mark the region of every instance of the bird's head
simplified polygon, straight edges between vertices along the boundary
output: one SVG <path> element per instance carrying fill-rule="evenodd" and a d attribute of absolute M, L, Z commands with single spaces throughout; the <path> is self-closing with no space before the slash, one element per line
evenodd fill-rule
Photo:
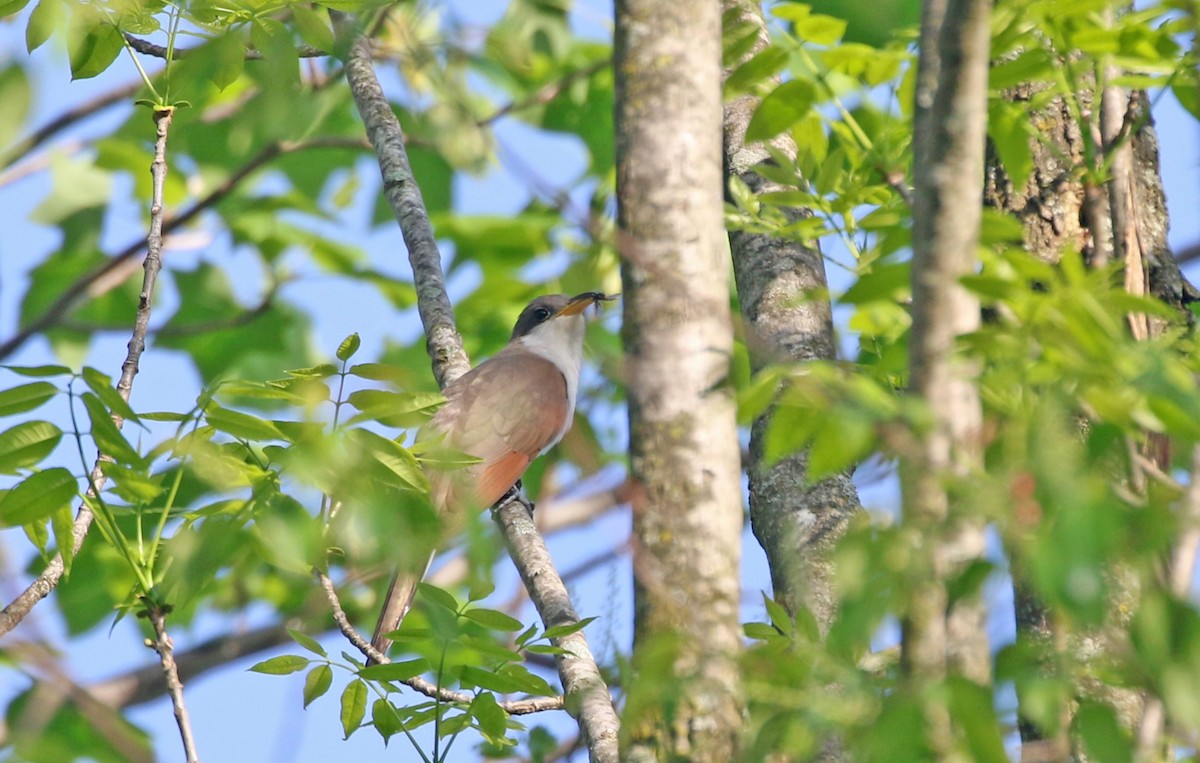
<path fill-rule="evenodd" d="M 544 295 L 533 300 L 521 313 L 514 327 L 510 341 L 514 342 L 524 338 L 536 336 L 548 338 L 555 335 L 582 339 L 585 312 L 588 307 L 601 302 L 614 300 L 616 295 L 609 296 L 599 292 L 587 292 L 571 297 L 560 294 Z"/>

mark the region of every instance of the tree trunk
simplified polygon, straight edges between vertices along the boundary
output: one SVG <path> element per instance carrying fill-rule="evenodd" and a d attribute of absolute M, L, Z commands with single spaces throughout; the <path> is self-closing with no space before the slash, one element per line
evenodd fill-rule
<path fill-rule="evenodd" d="M 1167 245 L 1168 217 L 1159 166 L 1158 142 L 1145 93 L 1136 92 L 1126 101 L 1118 96 L 1119 119 L 1140 126 L 1133 132 L 1126 180 L 1132 188 L 1131 198 L 1116 194 L 1121 204 L 1132 204 L 1132 225 L 1136 232 L 1134 247 L 1114 246 L 1110 194 L 1102 187 L 1088 187 L 1077 170 L 1087 162 L 1082 129 L 1061 97 L 1030 114 L 1041 136 L 1030 140 L 1034 170 L 1023 188 L 1015 188 L 995 152 L 989 152 L 985 202 L 1013 215 L 1023 223 L 1025 246 L 1032 255 L 1056 264 L 1066 252 L 1079 251 L 1087 263 L 1105 262 L 1110 254 L 1125 258 L 1127 275 L 1138 274 L 1138 284 L 1126 282 L 1135 293 L 1150 293 L 1187 315 L 1186 305 L 1198 299 L 1195 289 L 1184 278 Z M 1054 619 L 1024 578 L 1019 559 L 1013 562 L 1017 633 L 1052 652 L 1069 649 L 1071 658 L 1081 665 L 1102 665 L 1107 656 L 1128 651 L 1128 625 L 1137 603 L 1137 588 L 1132 575 L 1110 570 L 1114 594 L 1108 622 L 1095 631 L 1068 636 L 1054 628 Z M 1143 695 L 1096 681 L 1084 681 L 1082 693 L 1110 704 L 1130 731 L 1141 722 Z M 1070 745 L 1066 733 L 1072 712 L 1065 707 L 1060 730 L 1052 735 L 1021 715 L 1019 725 L 1023 744 L 1039 742 L 1061 757 L 1085 758 L 1079 750 L 1068 751 Z M 1015 102 L 1030 101 L 1037 88 L 1025 85 L 1005 94 Z M 1151 436 L 1151 456 L 1167 469 L 1165 443 Z M 1162 326 L 1152 319 L 1146 328 L 1152 335 Z M 1090 107 L 1095 99 L 1090 92 L 1079 96 Z"/>
<path fill-rule="evenodd" d="M 980 302 L 959 283 L 962 277 L 973 272 L 977 264 L 986 122 L 990 0 L 925 0 L 922 15 L 914 117 L 912 326 L 909 343 L 910 390 L 927 403 L 934 427 L 901 466 L 904 520 L 928 561 L 930 574 L 914 588 L 903 624 L 902 663 L 907 680 L 916 684 L 935 684 L 951 672 L 984 684 L 989 680 L 990 666 L 983 607 L 977 594 L 951 603 L 945 583 L 984 553 L 984 538 L 980 521 L 957 510 L 947 483 L 980 467 L 982 409 L 974 378 L 977 369 L 956 354 L 957 338 L 979 328 Z M 944 707 L 930 710 L 931 743 L 941 756 L 952 748 L 951 719 Z"/>
<path fill-rule="evenodd" d="M 739 562 L 743 517 L 734 398 L 727 382 L 733 342 L 729 292 L 729 263 L 724 240 L 721 158 L 720 8 L 716 3 L 621 0 L 616 5 L 615 56 L 618 220 L 624 294 L 623 340 L 626 349 L 634 539 L 635 612 L 634 665 L 638 672 L 626 711 L 626 760 L 684 759 L 725 762 L 734 758 L 742 723 L 736 655 L 741 646 Z"/>
<path fill-rule="evenodd" d="M 807 482 L 808 450 L 800 451 L 767 468 L 763 460 L 765 436 L 771 415 L 770 410 L 753 422 L 749 447 L 749 508 L 754 533 L 765 552 L 771 573 L 774 598 L 794 616 L 801 606 L 813 613 L 822 632 L 827 631 L 837 610 L 832 583 L 831 550 L 861 502 L 848 472 L 811 484 Z M 823 258 L 819 249 L 793 240 L 742 231 L 730 231 L 729 241 L 752 367 L 755 372 L 769 364 L 836 358 L 836 347 Z M 727 101 L 724 108 L 724 158 L 726 175 L 739 178 L 757 194 L 785 189 L 755 173 L 755 167 L 770 158 L 765 145 L 744 143 L 745 131 L 761 99 L 747 94 Z M 760 4 L 754 0 L 723 0 L 722 7 L 727 19 L 758 27 L 758 43 L 725 73 L 767 47 L 769 40 Z M 793 139 L 786 132 L 771 142 L 771 147 L 792 158 L 798 151 Z M 794 209 L 788 213 L 796 219 L 812 215 L 810 210 Z"/>

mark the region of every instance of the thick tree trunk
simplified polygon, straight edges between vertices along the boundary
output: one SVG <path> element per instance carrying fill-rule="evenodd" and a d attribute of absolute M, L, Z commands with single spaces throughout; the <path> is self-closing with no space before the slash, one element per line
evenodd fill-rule
<path fill-rule="evenodd" d="M 807 481 L 808 450 L 788 456 L 768 468 L 763 461 L 765 435 L 771 414 L 769 410 L 752 424 L 749 452 L 749 505 L 754 534 L 765 551 L 771 573 L 774 596 L 793 616 L 801 606 L 813 612 L 822 631 L 827 630 L 837 610 L 832 584 L 831 550 L 861 502 L 849 474 L 841 474 L 811 485 Z M 728 236 L 753 371 L 774 363 L 836 358 L 836 349 L 824 262 L 819 249 L 793 240 L 734 230 Z M 724 108 L 724 154 L 726 177 L 737 177 L 757 193 L 784 189 L 755 173 L 755 166 L 770 159 L 766 145 L 744 143 L 745 130 L 761 99 L 748 95 L 728 100 Z M 761 51 L 770 43 L 758 0 L 722 0 L 726 20 L 758 27 L 760 40 L 734 67 Z M 771 147 L 793 158 L 798 148 L 786 132 L 771 143 Z M 791 210 L 796 219 L 812 214 L 806 209 Z"/>
<path fill-rule="evenodd" d="M 736 655 L 739 649 L 740 548 L 743 517 L 734 399 L 727 382 L 732 349 L 728 258 L 724 241 L 721 158 L 720 8 L 717 3 L 695 1 L 621 0 L 616 4 L 615 54 L 618 218 L 623 259 L 624 317 L 633 499 L 635 626 L 634 661 L 647 690 L 632 688 L 626 728 L 625 760 L 688 759 L 698 761 L 733 760 L 742 723 Z"/>
<path fill-rule="evenodd" d="M 983 606 L 976 595 L 954 603 L 950 602 L 945 582 L 984 553 L 984 536 L 979 521 L 956 510 L 947 483 L 980 467 L 981 405 L 974 378 L 976 369 L 956 354 L 957 338 L 979 328 L 980 302 L 959 283 L 962 277 L 973 272 L 977 264 L 986 122 L 990 0 L 926 0 L 922 14 L 914 125 L 913 323 L 909 343 L 910 389 L 927 403 L 934 427 L 901 466 L 904 517 L 930 566 L 926 582 L 915 585 L 903 624 L 902 665 L 911 683 L 935 683 L 952 672 L 982 683 L 989 681 L 990 669 Z M 952 745 L 949 713 L 935 709 L 929 714 L 931 742 L 940 755 L 948 754 Z"/>

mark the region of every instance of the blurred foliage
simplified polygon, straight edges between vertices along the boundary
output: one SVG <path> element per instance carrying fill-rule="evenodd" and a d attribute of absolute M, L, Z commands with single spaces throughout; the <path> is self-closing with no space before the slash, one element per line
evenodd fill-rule
<path fill-rule="evenodd" d="M 198 254 L 166 258 L 147 367 L 164 348 L 186 357 L 205 392 L 175 412 L 125 406 L 103 374 L 82 364 L 100 334 L 128 335 L 141 281 L 132 263 L 143 238 L 154 127 L 145 108 L 128 106 L 81 150 L 50 150 L 44 168 L 50 190 L 27 223 L 55 231 L 54 243 L 32 266 L 19 304 L 21 326 L 52 315 L 41 333 L 63 366 L 11 367 L 0 376 L 0 525 L 22 528 L 36 556 L 32 574 L 60 549 L 70 572 L 52 598 L 73 638 L 155 605 L 170 606 L 170 627 L 187 628 L 202 612 L 237 613 L 263 606 L 318 632 L 329 614 L 310 577 L 314 566 L 334 575 L 352 619 L 367 623 L 378 601 L 364 578 L 393 565 L 418 566 L 439 532 L 409 433 L 439 404 L 422 337 L 392 336 L 379 358 L 360 358 L 353 338 L 334 351 L 313 340 L 313 306 L 294 297 L 292 285 L 335 282 L 370 291 L 390 313 L 363 319 L 402 326 L 416 300 L 338 58 L 330 11 L 354 12 L 369 26 L 422 192 L 447 251 L 460 328 L 473 358 L 501 347 L 522 304 L 544 291 L 619 290 L 611 198 L 615 174 L 609 41 L 582 35 L 579 10 L 566 1 L 512 0 L 494 23 L 482 25 L 441 4 L 337 0 L 309 3 L 0 0 L 0 15 L 22 24 L 29 51 L 48 44 L 65 52 L 74 80 L 115 69 L 132 72 L 123 32 L 164 44 L 174 23 L 182 56 L 170 66 L 140 55 L 151 84 L 131 98 L 179 104 L 169 141 L 168 218 L 187 216 L 173 235 L 201 240 Z M 1131 760 L 1132 738 L 1094 687 L 1136 687 L 1165 700 L 1171 741 L 1193 745 L 1200 721 L 1194 689 L 1200 633 L 1195 602 L 1170 593 L 1157 571 L 1186 520 L 1192 449 L 1200 442 L 1199 371 L 1192 322 L 1153 300 L 1128 296 L 1113 269 L 1087 271 L 1070 251 L 1053 267 L 1024 253 L 1017 221 L 987 213 L 980 272 L 965 284 L 984 301 L 990 320 L 961 346 L 978 364 L 987 420 L 986 472 L 953 484 L 957 510 L 991 523 L 1005 556 L 949 582 L 954 595 L 965 596 L 1008 567 L 1030 583 L 1073 645 L 1112 618 L 1112 571 L 1134 576 L 1142 595 L 1129 608 L 1130 650 L 1088 662 L 1072 650 L 1021 638 L 996 654 L 996 684 L 1014 687 L 1023 716 L 1052 734 L 1066 706 L 1078 707 L 1072 730 L 1097 760 Z M 925 411 L 903 395 L 907 361 L 910 212 L 901 191 L 909 172 L 916 2 L 770 3 L 771 45 L 744 62 L 757 30 L 725 19 L 726 96 L 759 95 L 749 137 L 791 136 L 800 150 L 758 168 L 785 189 L 759 194 L 732 180 L 727 227 L 824 246 L 851 284 L 835 296 L 859 342 L 855 358 L 738 374 L 744 421 L 775 405 L 766 454 L 774 460 L 809 445 L 812 480 L 873 460 L 888 467 L 929 430 Z M 835 739 L 856 760 L 928 760 L 922 720 L 930 702 L 950 709 L 963 759 L 1002 761 L 1016 721 L 987 688 L 950 676 L 931 697 L 906 691 L 894 661 L 870 652 L 880 630 L 906 611 L 910 586 L 929 572 L 916 531 L 877 515 L 854 526 L 835 553 L 840 610 L 823 641 L 810 614 L 791 616 L 767 598 L 765 622 L 746 624 L 747 760 L 807 760 Z M 499 551 L 483 522 L 468 530 L 471 576 L 452 592 L 426 586 L 396 641 L 407 656 L 394 665 L 366 669 L 354 655 L 331 656 L 299 628 L 292 635 L 304 653 L 260 662 L 259 673 L 306 672 L 302 703 L 339 716 L 346 737 L 369 725 L 387 740 L 430 724 L 445 742 L 470 729 L 481 755 L 508 756 L 519 742 L 535 760 L 549 759 L 557 741 L 542 725 L 527 731 L 498 707 L 497 696 L 556 692 L 529 655 L 554 656 L 548 636 L 484 604 Z M 1156 1 L 1106 22 L 1099 0 L 1005 0 L 994 11 L 989 140 L 1015 184 L 1032 177 L 1033 110 L 1062 96 L 1081 120 L 1091 112 L 1080 96 L 1095 61 L 1110 60 L 1125 69 L 1120 85 L 1167 89 L 1198 117 L 1194 6 Z M 621 401 L 619 343 L 608 320 L 592 322 L 587 342 L 599 373 L 585 381 L 573 434 L 525 477 L 533 495 L 561 462 L 585 475 L 620 457 L 606 420 Z M 123 760 L 149 742 L 119 715 L 116 727 L 65 703 L 33 733 L 11 733 L 9 755 L 22 761 Z M 40 98 L 29 61 L 15 58 L 0 69 L 0 167 L 18 170 L 38 158 L 31 119 Z M 673 700 L 670 642 L 643 651 L 622 678 L 626 718 Z M 569 140 L 585 158 L 579 174 L 554 187 L 527 167 L 501 136 L 517 133 Z M 491 172 L 501 163 L 529 187 L 507 216 L 463 212 L 458 183 Z M 91 540 L 71 556 L 71 520 L 97 447 L 108 455 Z M 1138 486 L 1130 448 L 1153 432 L 1172 441 L 1173 469 Z M 417 675 L 476 696 L 463 706 L 412 699 L 395 681 Z M 1156 316 L 1170 327 L 1160 338 L 1135 343 L 1124 324 L 1131 311 Z M 383 261 L 362 243 L 373 230 L 388 231 L 396 257 Z M 20 731 L 34 688 L 6 707 L 7 728 Z M 4 653 L 33 686 L 36 673 L 16 651 Z M 337 704 L 323 698 L 341 672 L 350 676 Z M 1015 85 L 1030 85 L 1029 100 L 1002 98 Z M 1097 165 L 1070 169 L 1094 179 Z"/>

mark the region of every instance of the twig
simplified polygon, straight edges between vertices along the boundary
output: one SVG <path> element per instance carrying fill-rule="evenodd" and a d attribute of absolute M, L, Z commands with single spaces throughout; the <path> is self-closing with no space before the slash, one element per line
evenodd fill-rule
<path fill-rule="evenodd" d="M 151 166 L 152 188 L 149 232 L 147 238 L 147 254 L 144 264 L 145 275 L 133 335 L 129 344 L 129 351 L 116 389 L 128 400 L 134 377 L 138 370 L 138 362 L 144 350 L 155 283 L 161 267 L 163 222 L 163 196 L 168 167 L 166 159 L 166 146 L 174 111 L 172 106 L 160 107 L 153 110 L 157 136 L 153 161 Z M 174 657 L 172 641 L 166 631 L 164 607 L 153 602 L 146 611 L 157 636 L 153 647 L 158 653 L 188 763 L 200 763 L 183 694 L 183 687 Z"/>
<path fill-rule="evenodd" d="M 342 607 L 333 582 L 326 574 L 318 570 L 314 574 L 329 603 L 339 630 L 354 647 L 377 664 L 390 664 L 390 658 L 372 647 L 369 641 L 359 634 L 350 622 Z M 417 676 L 413 678 L 399 681 L 430 698 L 450 703 L 469 704 L 475 698 L 471 695 L 447 689 Z M 564 696 L 530 698 L 498 703 L 510 715 L 521 715 L 552 710 L 559 710 L 564 708 Z"/>
<path fill-rule="evenodd" d="M 408 163 L 400 126 L 372 68 L 367 39 L 356 31 L 351 18 L 338 13 L 333 18 L 341 36 L 353 35 L 346 64 L 346 76 L 380 164 L 385 194 L 398 221 L 408 250 L 421 315 L 436 380 L 443 387 L 471 368 L 457 330 L 446 290 L 436 241 L 418 188 Z M 587 646 L 586 638 L 580 631 L 561 640 L 570 653 L 557 660 L 569 711 L 578 719 L 592 761 L 617 761 L 618 724 L 611 697 Z M 539 533 L 523 507 L 510 503 L 497 507 L 494 514 L 513 559 L 546 626 L 579 621 Z"/>
<path fill-rule="evenodd" d="M 144 266 L 144 278 L 133 329 L 117 390 L 123 399 L 129 400 L 140 357 L 145 347 L 145 337 L 149 322 L 157 276 L 161 266 L 161 237 L 165 227 L 162 218 L 162 179 L 156 175 L 154 197 L 152 204 L 150 233 L 147 238 L 148 252 Z M 38 602 L 45 598 L 58 585 L 65 569 L 62 553 L 58 552 L 45 569 L 28 587 L 0 612 L 0 635 L 6 634 L 19 624 Z M 81 547 L 93 520 L 93 514 L 85 499 L 78 509 L 72 530 L 73 553 L 77 553 Z M 155 111 L 159 138 L 152 172 L 160 161 L 160 152 L 165 152 L 165 136 L 171 120 L 171 111 Z M 91 473 L 87 495 L 93 497 L 101 490 L 107 479 L 100 466 L 105 457 L 101 453 Z M 123 419 L 114 413 L 112 417 L 117 427 L 123 426 Z M 0 350 L 0 358 L 4 357 L 4 352 Z M 165 175 L 165 159 L 162 171 Z"/>
<path fill-rule="evenodd" d="M 156 637 L 153 647 L 159 656 L 168 692 L 171 698 L 177 724 L 179 728 L 187 762 L 192 763 L 199 763 L 199 758 L 191 725 L 183 694 L 183 685 L 179 677 L 177 666 L 174 658 L 173 643 L 165 629 L 165 616 L 162 608 L 156 605 L 149 607 L 148 616 L 154 629 Z"/>
<path fill-rule="evenodd" d="M 145 242 L 138 240 L 131 243 L 101 265 L 70 284 L 56 300 L 26 326 L 0 345 L 0 360 L 7 358 L 33 336 L 59 323 L 79 301 L 86 297 L 94 297 L 115 286 L 115 282 L 106 285 L 105 289 L 96 291 L 93 287 L 142 251 Z M 163 220 L 161 234 L 167 234 L 185 225 L 202 212 L 218 203 L 231 193 L 252 173 L 277 157 L 301 151 L 323 148 L 368 148 L 364 142 L 339 138 L 326 138 L 297 142 L 275 142 L 266 146 L 222 183 L 178 215 Z"/>
<path fill-rule="evenodd" d="M 165 60 L 170 55 L 173 60 L 180 60 L 192 53 L 194 49 L 175 48 L 169 53 L 168 48 L 125 32 L 124 36 L 131 48 L 142 54 Z M 330 55 L 326 51 L 309 45 L 302 45 L 297 47 L 296 52 L 300 58 L 310 58 L 321 57 Z M 253 48 L 247 48 L 244 56 L 246 60 L 260 60 L 264 57 L 261 52 Z"/>

